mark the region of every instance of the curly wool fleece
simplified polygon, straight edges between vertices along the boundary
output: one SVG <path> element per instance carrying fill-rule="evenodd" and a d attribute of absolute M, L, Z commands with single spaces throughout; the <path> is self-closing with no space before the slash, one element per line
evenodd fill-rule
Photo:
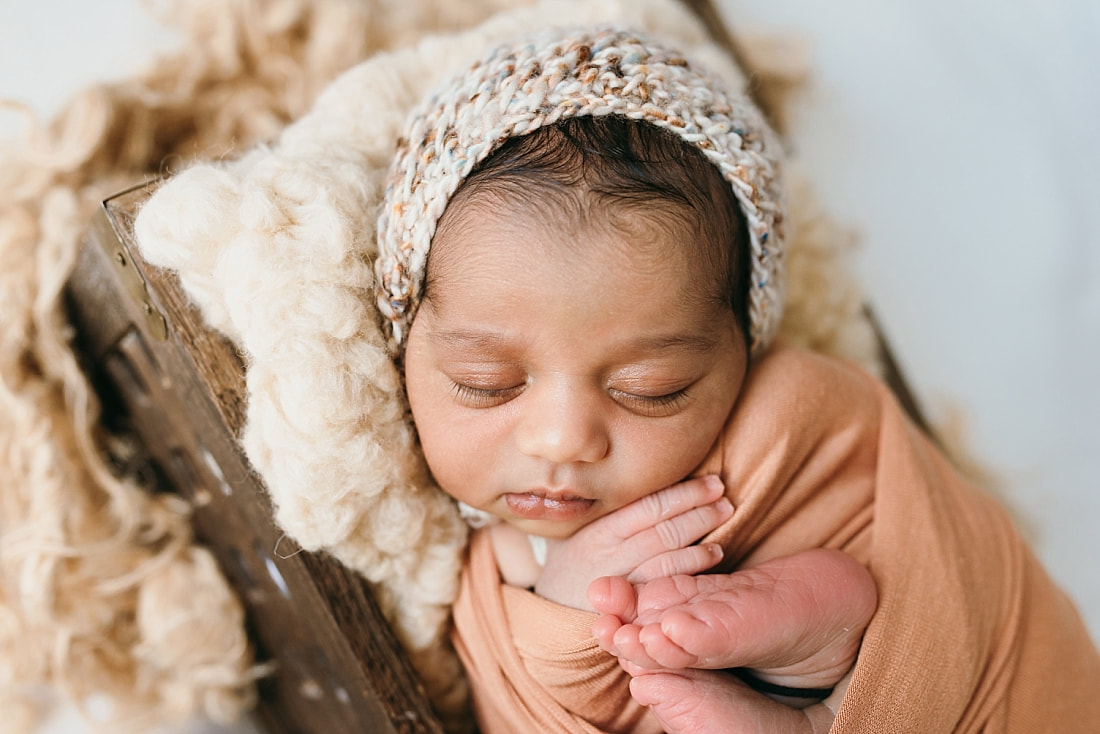
<path fill-rule="evenodd" d="M 751 262 L 749 309 L 752 354 L 758 355 L 769 345 L 779 326 L 783 302 L 783 210 L 778 173 L 779 144 L 757 107 L 744 93 L 728 94 L 717 79 L 693 67 L 680 52 L 667 49 L 652 40 L 623 30 L 550 30 L 499 48 L 454 79 L 415 113 L 394 169 L 378 225 L 380 250 L 374 267 L 379 283 L 378 307 L 389 321 L 392 345 L 399 352 L 419 303 L 430 245 L 439 218 L 466 176 L 507 139 L 574 117 L 613 115 L 644 121 L 671 132 L 701 151 L 731 185 L 748 226 Z"/>
<path fill-rule="evenodd" d="M 446 625 L 455 595 L 467 530 L 453 503 L 432 484 L 408 421 L 403 390 L 374 301 L 375 225 L 397 142 L 413 107 L 457 69 L 464 69 L 488 49 L 567 19 L 586 26 L 616 22 L 657 35 L 672 46 L 692 49 L 692 57 L 732 89 L 744 88 L 745 78 L 685 6 L 674 0 L 543 0 L 532 6 L 498 14 L 473 30 L 428 38 L 417 45 L 378 55 L 343 74 L 318 99 L 311 113 L 285 129 L 279 139 L 234 161 L 195 165 L 168 181 L 144 207 L 135 224 L 139 245 L 149 263 L 174 270 L 208 323 L 231 338 L 247 354 L 247 421 L 242 439 L 246 453 L 268 487 L 279 525 L 306 550 L 325 550 L 373 583 L 379 602 L 440 710 L 457 711 L 466 701 L 458 660 L 446 644 Z M 866 358 L 869 330 L 860 310 L 861 295 L 836 255 L 843 244 L 834 229 L 814 227 L 812 247 L 792 247 L 789 265 L 790 296 L 818 304 L 792 323 L 789 310 L 781 331 L 794 341 L 859 358 Z M 833 297 L 828 308 L 820 308 L 822 288 Z"/>

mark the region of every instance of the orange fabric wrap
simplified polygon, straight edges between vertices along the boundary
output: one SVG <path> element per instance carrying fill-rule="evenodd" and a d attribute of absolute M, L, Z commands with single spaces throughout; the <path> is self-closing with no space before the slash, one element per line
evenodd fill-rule
<path fill-rule="evenodd" d="M 727 426 L 696 474 L 719 473 L 736 510 L 732 518 L 710 536 L 727 549 L 720 571 L 729 571 L 814 547 L 841 548 L 869 567 L 879 588 L 880 605 L 865 635 L 852 679 L 832 732 L 1100 732 L 1100 657 L 1070 600 L 1053 585 L 996 501 L 967 483 L 908 420 L 885 386 L 855 367 L 793 348 L 777 347 L 754 366 Z M 488 532 L 474 535 L 455 611 L 455 643 L 471 679 L 482 732 L 659 732 L 655 721 L 629 697 L 628 677 L 590 635 L 595 615 L 562 606 L 500 582 Z"/>

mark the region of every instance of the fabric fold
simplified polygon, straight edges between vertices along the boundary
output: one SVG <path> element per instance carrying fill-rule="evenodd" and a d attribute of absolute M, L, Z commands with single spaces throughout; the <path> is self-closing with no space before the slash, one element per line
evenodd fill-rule
<path fill-rule="evenodd" d="M 475 678 L 474 708 L 482 734 L 511 733 L 521 731 L 593 733 L 611 731 L 661 732 L 659 725 L 629 697 L 629 679 L 614 659 L 599 649 L 590 631 L 596 615 L 550 602 L 526 590 L 501 584 L 488 531 L 482 530 L 473 535 L 459 597 L 454 609 L 456 649 L 469 674 Z"/>

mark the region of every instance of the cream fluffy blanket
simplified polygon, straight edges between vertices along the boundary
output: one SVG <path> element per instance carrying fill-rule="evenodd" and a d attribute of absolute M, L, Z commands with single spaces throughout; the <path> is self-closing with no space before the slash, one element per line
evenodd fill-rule
<path fill-rule="evenodd" d="M 510 10 L 469 31 L 424 35 L 476 24 L 512 2 L 319 2 L 228 3 L 213 1 L 179 5 L 177 21 L 190 32 L 189 46 L 135 81 L 87 91 L 48 129 L 35 130 L 24 145 L 6 150 L 0 172 L 0 276 L 2 283 L 0 350 L 0 463 L 0 705 L 15 723 L 34 683 L 57 684 L 79 698 L 98 691 L 115 697 L 118 715 L 138 726 L 201 710 L 226 720 L 250 704 L 252 674 L 239 606 L 206 552 L 191 542 L 185 508 L 109 471 L 104 450 L 126 453 L 96 428 L 96 402 L 68 349 L 60 292 L 95 201 L 184 157 L 221 161 L 190 166 L 164 186 L 139 217 L 138 235 L 148 261 L 174 269 L 210 324 L 232 338 L 248 356 L 248 419 L 243 445 L 271 491 L 279 522 L 304 549 L 325 549 L 372 581 L 384 608 L 442 710 L 461 708 L 465 693 L 443 634 L 467 534 L 452 505 L 433 486 L 413 445 L 397 374 L 387 354 L 373 309 L 373 230 L 383 177 L 407 111 L 424 93 L 497 41 L 566 17 L 575 22 L 624 21 L 687 49 L 702 63 L 739 84 L 738 72 L 683 6 L 673 0 L 554 0 Z M 872 335 L 842 257 L 848 243 L 796 191 L 791 204 L 790 300 L 783 332 L 793 341 L 869 363 L 875 361 Z M 197 622 L 223 621 L 207 645 L 196 645 L 189 632 Z M 315 96 L 337 73 L 366 58 L 334 82 L 308 111 Z"/>

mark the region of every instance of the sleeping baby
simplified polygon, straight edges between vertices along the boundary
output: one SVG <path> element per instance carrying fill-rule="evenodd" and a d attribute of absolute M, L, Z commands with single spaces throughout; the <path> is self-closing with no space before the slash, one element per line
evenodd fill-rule
<path fill-rule="evenodd" d="M 675 732 L 976 731 L 1100 731 L 1100 659 L 1071 604 L 1051 583 L 995 502 L 965 482 L 905 416 L 882 383 L 858 368 L 775 341 L 783 300 L 783 216 L 777 142 L 752 102 L 691 65 L 685 56 L 625 30 L 550 30 L 498 49 L 431 97 L 413 116 L 395 166 L 379 223 L 379 301 L 401 369 L 420 442 L 436 483 L 485 525 L 473 535 L 454 614 L 454 642 L 470 677 L 481 731 Z"/>

